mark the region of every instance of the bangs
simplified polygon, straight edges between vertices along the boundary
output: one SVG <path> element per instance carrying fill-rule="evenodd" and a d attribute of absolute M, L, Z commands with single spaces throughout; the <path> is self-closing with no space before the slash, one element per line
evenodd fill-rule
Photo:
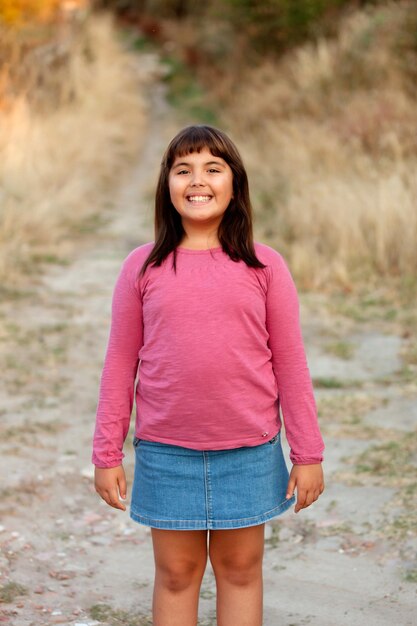
<path fill-rule="evenodd" d="M 200 125 L 202 126 L 191 126 L 184 129 L 173 139 L 167 150 L 165 164 L 169 170 L 177 157 L 182 157 L 188 154 L 201 151 L 207 149 L 215 156 L 223 159 L 228 163 L 234 160 L 233 155 L 236 150 L 231 141 L 220 131 L 212 127 Z"/>

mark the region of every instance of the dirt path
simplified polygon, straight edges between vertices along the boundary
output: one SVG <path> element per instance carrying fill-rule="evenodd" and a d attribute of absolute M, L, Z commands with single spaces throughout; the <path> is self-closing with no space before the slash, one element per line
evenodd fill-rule
<path fill-rule="evenodd" d="M 0 559 L 2 612 L 0 622 L 16 626 L 62 624 L 77 626 L 143 626 L 150 623 L 153 562 L 149 530 L 101 503 L 92 486 L 91 441 L 99 378 L 108 331 L 111 291 L 122 259 L 134 247 L 153 238 L 150 222 L 154 173 L 171 131 L 168 110 L 159 85 L 151 89 L 149 131 L 140 161 L 123 183 L 113 219 L 90 243 L 83 243 L 69 266 L 52 268 L 34 290 L 21 299 L 9 299 L 0 308 L 2 384 L 1 397 L 1 498 Z M 416 537 L 409 503 L 415 495 L 415 434 L 417 388 L 411 377 L 406 375 L 400 355 L 404 341 L 381 324 L 354 319 L 330 310 L 324 297 L 303 297 L 302 320 L 311 371 L 315 379 L 323 429 L 327 446 L 326 463 L 327 489 L 319 504 L 296 516 L 291 512 L 267 525 L 265 563 L 265 626 L 412 625 L 416 577 Z M 215 584 L 210 566 L 203 581 L 200 612 L 202 625 L 215 624 Z M 133 472 L 133 452 L 127 438 L 125 466 L 130 486 Z"/>

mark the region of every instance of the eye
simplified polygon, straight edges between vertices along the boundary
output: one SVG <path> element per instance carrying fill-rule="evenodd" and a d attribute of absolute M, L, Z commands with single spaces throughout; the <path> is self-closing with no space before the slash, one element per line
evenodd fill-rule
<path fill-rule="evenodd" d="M 210 168 L 208 171 L 208 172 L 213 173 L 220 173 L 220 171 L 219 170 L 214 168 Z"/>
<path fill-rule="evenodd" d="M 187 174 L 188 172 L 189 171 L 184 169 L 182 170 L 177 171 L 177 173 L 178 175 Z"/>

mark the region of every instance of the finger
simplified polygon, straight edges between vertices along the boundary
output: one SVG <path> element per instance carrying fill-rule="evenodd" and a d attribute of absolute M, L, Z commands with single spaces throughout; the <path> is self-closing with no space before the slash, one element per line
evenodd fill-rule
<path fill-rule="evenodd" d="M 307 492 L 306 495 L 304 503 L 302 504 L 298 510 L 300 510 L 308 507 L 319 498 L 320 494 L 320 490 L 316 490 L 312 492 Z"/>
<path fill-rule="evenodd" d="M 286 495 L 286 499 L 291 499 L 289 498 L 293 497 L 295 488 L 296 482 L 294 478 L 290 478 L 288 483 Z"/>
<path fill-rule="evenodd" d="M 126 508 L 124 504 L 120 502 L 117 489 L 113 489 L 107 492 L 107 497 L 106 502 L 111 506 L 117 509 L 126 510 Z"/>
<path fill-rule="evenodd" d="M 297 489 L 297 502 L 295 508 L 295 513 L 296 513 L 304 507 L 307 495 L 307 491 L 302 489 Z"/>
<path fill-rule="evenodd" d="M 309 492 L 306 497 L 303 508 L 307 508 L 315 501 L 314 492 Z"/>
<path fill-rule="evenodd" d="M 124 475 L 121 478 L 120 477 L 118 482 L 120 497 L 124 499 L 126 498 L 127 486 L 125 475 Z"/>
<path fill-rule="evenodd" d="M 117 492 L 115 496 L 112 496 L 111 503 L 110 501 L 111 506 L 117 509 L 124 510 L 122 511 L 126 510 L 126 506 L 120 501 Z"/>
<path fill-rule="evenodd" d="M 110 506 L 111 506 L 114 508 L 119 509 L 125 511 L 126 509 L 125 505 L 117 499 L 118 500 L 113 500 L 110 502 Z"/>

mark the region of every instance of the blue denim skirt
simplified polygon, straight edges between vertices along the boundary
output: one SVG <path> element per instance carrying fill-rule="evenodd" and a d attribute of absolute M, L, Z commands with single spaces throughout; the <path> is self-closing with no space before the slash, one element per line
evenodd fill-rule
<path fill-rule="evenodd" d="M 213 450 L 203 451 L 134 438 L 135 466 L 130 508 L 130 517 L 137 522 L 154 528 L 184 530 L 213 529 L 231 529 L 259 525 L 282 513 L 294 504 L 295 498 L 286 499 L 286 492 L 289 476 L 281 445 L 280 432 L 270 440 L 261 445 L 224 450 Z"/>

